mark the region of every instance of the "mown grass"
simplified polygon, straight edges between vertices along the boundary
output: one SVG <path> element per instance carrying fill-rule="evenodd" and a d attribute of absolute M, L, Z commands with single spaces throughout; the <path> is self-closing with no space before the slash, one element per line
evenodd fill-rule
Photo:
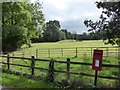
<path fill-rule="evenodd" d="M 66 41 L 55 42 L 51 43 L 52 42 L 48 43 L 36 43 L 32 44 L 32 47 L 30 48 L 25 48 L 25 46 L 21 47 L 25 49 L 21 49 L 21 50 L 10 53 L 8 53 L 12 56 L 25 57 L 31 58 L 29 57 L 34 56 L 37 58 L 52 58 L 67 57 L 65 58 L 70 57 L 75 57 L 76 55 L 76 46 L 77 48 L 77 56 L 80 57 L 84 57 L 85 55 L 90 57 L 91 56 L 92 58 L 93 50 L 96 49 L 100 49 L 104 50 L 104 56 L 108 56 L 117 57 L 118 55 L 118 49 L 111 45 L 104 45 L 103 41 L 102 40 L 98 40 L 97 42 L 97 40 L 83 41 L 72 41 L 66 40 L 68 41 L 64 40 Z M 97 48 L 100 47 L 102 48 Z M 106 48 L 109 47 L 111 48 Z"/>
<path fill-rule="evenodd" d="M 42 51 L 38 53 L 39 58 L 43 58 L 44 55 L 44 59 L 50 59 L 62 61 L 66 61 L 66 58 L 70 58 L 72 60 L 70 61 L 79 62 L 87 62 L 92 63 L 92 56 L 90 49 L 91 51 L 91 48 L 87 48 L 88 47 L 107 47 L 112 45 L 104 45 L 104 44 L 101 40 L 97 41 L 93 41 L 95 40 L 91 41 L 84 41 L 80 42 L 70 41 L 64 41 L 53 43 L 38 43 L 32 44 L 32 47 L 30 48 L 23 49 L 19 51 L 15 51 L 14 54 L 14 56 L 25 57 L 31 57 L 33 54 L 35 57 L 36 53 L 36 49 L 40 49 Z M 93 74 L 94 76 L 94 71 L 91 66 L 79 65 L 71 65 L 70 68 L 71 71 L 74 72 L 84 72 L 89 74 Z M 80 80 L 84 87 L 92 87 L 94 80 L 94 78 L 90 77 L 86 77 L 79 75 L 71 75 L 70 78 L 71 79 L 75 78 L 76 80 Z M 103 66 L 103 70 L 99 72 L 99 75 L 110 76 L 115 77 L 113 76 L 118 77 L 118 73 L 119 73 L 118 69 L 112 68 L 104 68 Z M 118 58 L 114 56 L 114 53 L 108 53 L 109 54 L 107 58 L 107 56 L 103 57 L 103 63 L 106 64 L 118 64 Z M 99 87 L 103 87 L 101 86 L 108 87 L 115 87 L 116 83 L 117 82 L 113 80 L 99 79 L 98 78 L 98 83 Z M 11 71 L 12 70 L 29 73 L 29 74 L 31 73 L 31 69 L 29 68 L 13 66 L 10 66 Z M 64 54 L 65 56 L 66 54 L 65 58 L 64 55 L 62 58 L 61 51 L 57 49 L 56 49 L 52 52 L 51 53 L 50 58 L 48 55 L 48 49 L 52 49 L 53 48 L 74 48 L 70 51 L 66 50 Z M 30 67 L 31 63 L 30 61 L 14 59 L 9 60 L 13 63 L 20 64 L 29 65 Z M 36 67 L 48 68 L 49 66 L 49 62 L 46 62 L 36 61 L 35 64 Z M 35 75 L 39 75 L 44 79 L 47 75 L 48 72 L 47 71 L 39 70 L 35 70 Z M 54 66 L 56 70 L 66 70 L 66 64 L 63 64 L 55 63 Z M 56 73 L 55 74 L 55 80 L 57 79 L 62 80 L 60 79 L 66 78 L 66 74 Z M 75 47 L 87 47 L 86 48 L 82 48 L 78 49 L 79 55 L 78 53 L 78 57 L 75 57 L 75 53 Z M 112 48 L 114 49 L 110 49 L 108 52 L 116 52 L 116 49 Z M 107 53 L 106 51 L 104 51 L 104 55 L 108 54 Z M 6 59 L 1 59 L 5 62 L 6 62 Z M 6 66 L 4 65 L 3 66 L 6 70 Z M 105 50 L 107 49 L 105 48 L 101 48 Z M 94 48 L 92 49 L 92 50 L 96 49 Z M 43 52 L 42 50 L 43 48 Z M 93 54 L 93 50 L 92 52 Z M 11 55 L 13 55 L 12 53 Z"/>
<path fill-rule="evenodd" d="M 50 43 L 52 42 L 42 43 L 36 43 L 32 44 L 32 48 L 26 49 L 28 50 L 41 49 L 48 48 L 52 49 L 50 48 L 64 48 L 77 47 L 104 47 L 113 46 L 109 44 L 107 45 L 106 46 L 102 40 L 87 40 L 89 41 L 85 40 L 87 41 L 72 41 L 74 42 L 70 41 L 66 41 L 54 42 Z M 25 48 L 25 46 L 21 47 L 24 48 Z"/>

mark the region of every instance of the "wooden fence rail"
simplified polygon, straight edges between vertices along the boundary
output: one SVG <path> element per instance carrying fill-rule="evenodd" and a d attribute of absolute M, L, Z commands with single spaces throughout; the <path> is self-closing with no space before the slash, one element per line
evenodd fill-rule
<path fill-rule="evenodd" d="M 11 58 L 15 59 L 18 59 L 31 60 L 31 58 L 18 57 L 4 56 L 0 56 L 1 57 L 9 59 L 7 58 L 11 59 L 9 58 L 13 59 Z M 70 64 L 75 64 L 80 65 L 78 64 L 82 65 L 86 65 L 91 66 L 92 64 L 93 63 L 81 62 L 76 62 L 70 61 Z M 119 65 L 115 65 L 107 64 L 102 64 L 103 67 L 118 68 L 119 68 Z M 34 58 L 36 62 L 37 61 L 50 62 L 50 60 L 42 59 L 40 59 Z M 61 61 L 53 60 L 57 63 L 62 63 L 66 64 L 68 62 L 66 61 Z"/>
<path fill-rule="evenodd" d="M 5 58 L 7 58 L 7 62 L 0 62 L 2 64 L 6 64 L 7 66 L 7 70 L 10 70 L 10 65 L 18 66 L 31 68 L 31 75 L 35 75 L 34 70 L 35 69 L 41 70 L 45 70 L 49 71 L 50 69 L 51 68 L 47 68 L 35 67 L 35 61 L 37 61 L 50 62 L 51 60 L 50 60 L 38 59 L 34 58 L 34 56 L 33 56 L 30 58 L 16 57 L 12 57 L 8 55 L 6 56 L 0 56 L 0 57 Z M 52 61 L 54 61 L 56 63 L 61 63 L 66 64 L 66 71 L 60 70 L 54 70 L 56 69 L 52 70 L 55 72 L 62 73 L 66 73 L 67 79 L 71 78 L 70 77 L 70 74 L 73 74 L 87 76 L 93 77 L 96 75 L 89 74 L 82 72 L 71 72 L 70 69 L 70 65 L 73 64 L 80 65 L 91 66 L 92 64 L 91 63 L 79 62 L 74 62 L 70 61 L 70 60 L 68 57 L 66 61 L 61 61 L 53 60 Z M 24 65 L 20 64 L 10 63 L 10 59 L 12 58 L 17 59 L 22 59 L 31 61 L 31 66 Z M 120 77 L 118 76 L 119 77 L 104 76 L 98 75 L 98 78 L 110 79 L 115 80 L 119 80 L 120 82 Z M 120 62 L 119 65 L 115 65 L 105 64 L 101 65 L 104 67 L 113 68 L 118 68 L 120 72 Z"/>

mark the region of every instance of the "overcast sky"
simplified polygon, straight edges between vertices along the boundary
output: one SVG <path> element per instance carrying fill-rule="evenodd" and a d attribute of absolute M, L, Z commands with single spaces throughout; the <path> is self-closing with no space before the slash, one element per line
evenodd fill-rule
<path fill-rule="evenodd" d="M 99 17 L 101 13 L 101 10 L 97 9 L 96 5 L 94 4 L 95 2 L 95 0 L 39 0 L 43 2 L 43 11 L 45 15 L 46 22 L 50 20 L 59 20 L 61 25 L 61 28 L 66 29 L 69 31 L 79 33 L 87 32 L 88 28 L 86 28 L 84 24 L 84 20 L 87 19 L 97 20 Z"/>

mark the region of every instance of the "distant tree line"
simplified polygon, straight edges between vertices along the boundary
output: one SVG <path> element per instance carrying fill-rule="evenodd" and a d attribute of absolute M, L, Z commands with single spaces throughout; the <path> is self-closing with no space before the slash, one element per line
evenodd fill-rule
<path fill-rule="evenodd" d="M 31 39 L 33 43 L 42 42 L 56 42 L 62 40 L 67 40 L 65 39 L 70 40 L 74 40 L 78 41 L 87 40 L 98 40 L 102 39 L 102 35 L 99 31 L 87 33 L 79 34 L 70 32 L 66 29 L 61 29 L 61 26 L 59 21 L 55 20 L 51 21 L 53 20 L 50 21 L 45 23 L 47 24 L 44 25 L 44 29 L 42 33 L 40 34 L 43 34 L 38 37 L 40 38 L 31 38 Z"/>

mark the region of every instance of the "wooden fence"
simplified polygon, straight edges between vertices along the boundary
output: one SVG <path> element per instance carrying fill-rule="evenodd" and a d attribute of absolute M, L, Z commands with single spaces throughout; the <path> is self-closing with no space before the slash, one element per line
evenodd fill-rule
<path fill-rule="evenodd" d="M 61 61 L 51 60 L 47 60 L 34 58 L 34 56 L 33 56 L 30 58 L 16 57 L 12 57 L 8 55 L 9 56 L 0 56 L 3 58 L 7 58 L 7 62 L 1 61 L 3 62 L 0 62 L 2 64 L 6 64 L 7 66 L 7 70 L 10 70 L 10 67 L 11 65 L 16 66 L 26 67 L 31 68 L 31 75 L 35 75 L 34 69 L 35 70 L 36 69 L 41 70 L 45 70 L 49 71 L 52 69 L 50 67 L 48 68 L 35 67 L 35 61 L 50 62 L 51 64 L 51 61 L 55 63 L 61 63 L 66 64 L 66 71 L 60 70 L 55 70 L 54 67 L 54 63 L 53 66 L 53 73 L 56 72 L 62 73 L 66 73 L 67 79 L 71 78 L 70 77 L 70 74 L 73 74 L 87 76 L 93 77 L 96 75 L 90 74 L 89 74 L 81 72 L 71 72 L 70 69 L 71 64 L 78 65 L 82 65 L 89 66 L 93 65 L 91 63 L 81 62 L 76 62 L 70 61 L 70 60 L 68 57 L 66 61 Z M 10 63 L 10 59 L 19 59 L 23 60 L 21 59 L 28 60 L 31 62 L 31 66 L 25 65 L 20 64 Z M 120 75 L 117 77 L 108 76 L 104 76 L 98 75 L 98 78 L 110 79 L 115 80 L 119 80 L 120 82 Z M 103 67 L 112 68 L 118 68 L 120 73 L 120 63 L 119 61 L 119 65 L 114 65 L 106 64 L 102 64 Z"/>
<path fill-rule="evenodd" d="M 118 57 L 119 55 L 119 47 L 73 47 L 69 48 L 54 48 L 48 49 L 50 48 L 42 49 L 37 49 L 33 51 L 27 50 L 29 51 L 24 50 L 26 51 L 22 50 L 24 51 L 16 51 L 15 53 L 11 53 L 12 56 L 15 57 L 13 56 L 17 57 L 15 56 L 26 57 L 35 56 L 35 58 L 42 58 L 46 57 L 44 58 L 48 57 L 46 58 L 55 57 L 69 57 L 67 56 L 72 57 L 80 57 L 89 56 L 89 57 L 93 56 L 93 50 L 96 49 L 102 49 L 104 51 L 103 56 L 107 57 L 111 56 L 114 57 Z"/>

